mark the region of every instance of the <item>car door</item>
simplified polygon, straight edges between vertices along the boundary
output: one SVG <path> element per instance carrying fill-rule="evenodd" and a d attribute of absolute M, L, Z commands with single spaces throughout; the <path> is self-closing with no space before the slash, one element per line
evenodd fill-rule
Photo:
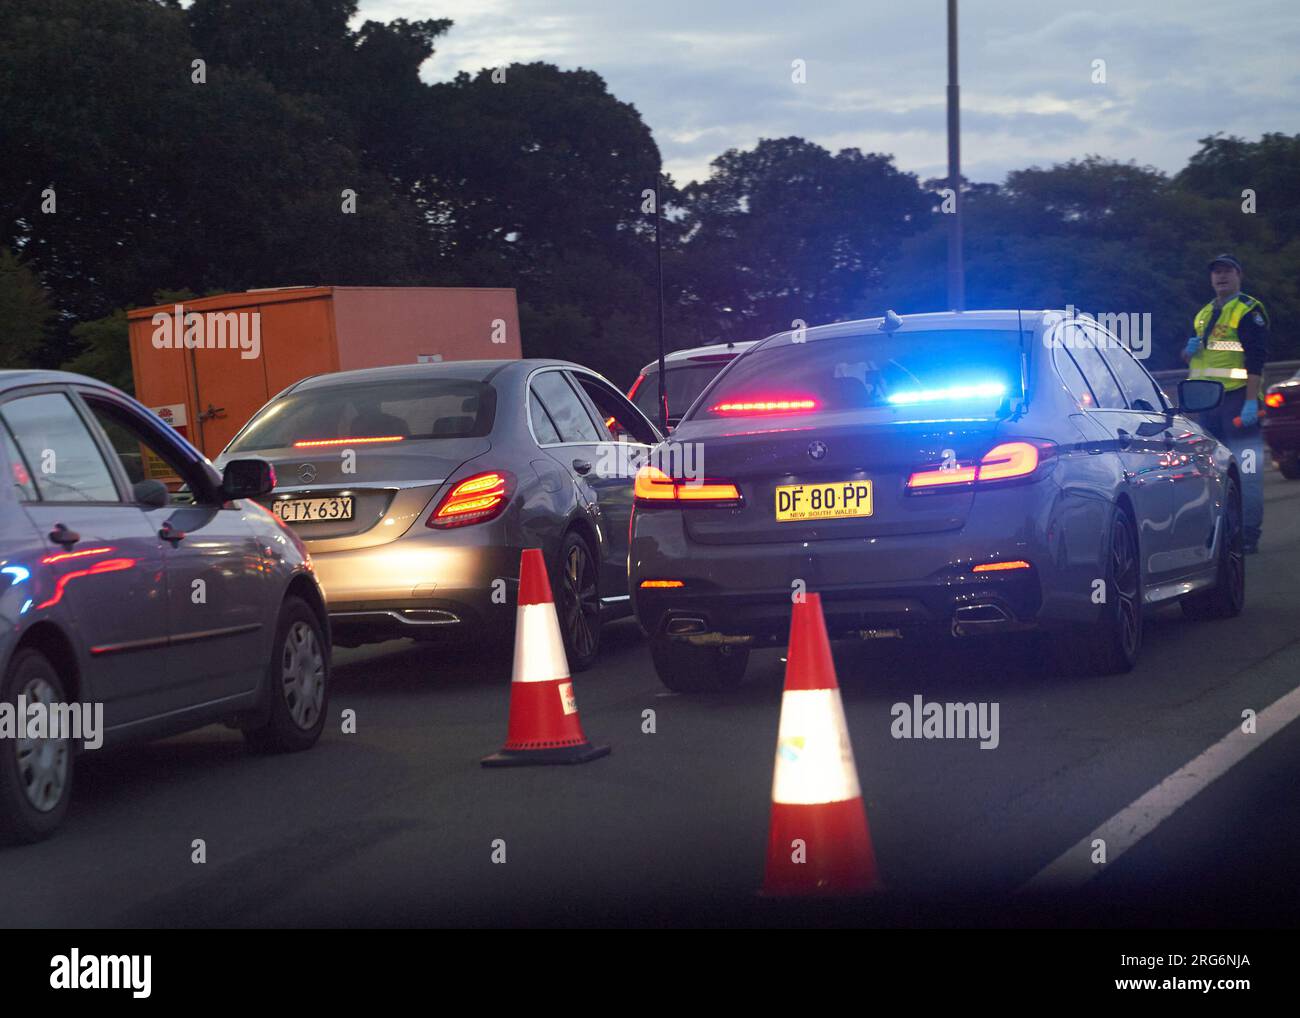
<path fill-rule="evenodd" d="M 620 573 L 616 552 L 612 548 L 620 485 L 619 478 L 600 476 L 605 471 L 596 469 L 601 460 L 602 441 L 608 437 L 563 367 L 540 369 L 530 377 L 528 398 L 538 406 L 546 421 L 545 436 L 558 435 L 560 442 L 545 442 L 539 434 L 539 443 L 548 455 L 559 464 L 572 479 L 600 536 L 600 589 L 603 594 L 626 594 L 626 534 L 624 534 L 624 559 Z"/>
<path fill-rule="evenodd" d="M 1136 512 L 1139 543 L 1147 580 L 1158 580 L 1169 575 L 1173 501 L 1166 476 L 1167 456 L 1163 438 L 1140 434 L 1142 425 L 1150 420 L 1147 413 L 1130 407 L 1124 390 L 1098 348 L 1099 334 L 1090 322 L 1067 323 L 1064 346 L 1089 384 L 1097 405 L 1087 412 L 1089 419 L 1102 429 L 1106 448 L 1117 457 L 1123 469 L 1128 491 Z"/>
<path fill-rule="evenodd" d="M 110 450 L 136 507 L 161 542 L 166 575 L 169 643 L 168 666 L 174 683 L 169 710 L 211 704 L 252 691 L 265 673 L 270 638 L 269 627 L 275 626 L 266 563 L 271 551 L 262 549 L 239 504 L 222 501 L 213 480 L 193 454 L 178 444 L 165 428 L 128 403 L 100 390 L 87 387 L 78 392 Z"/>
<path fill-rule="evenodd" d="M 597 449 L 597 460 L 592 472 L 596 479 L 592 484 L 600 502 L 602 514 L 609 524 L 609 556 L 611 563 L 611 584 L 615 582 L 614 573 L 621 570 L 617 586 L 607 586 L 602 602 L 619 603 L 629 600 L 626 588 L 629 533 L 632 513 L 635 475 L 639 466 L 648 462 L 651 450 L 661 439 L 657 429 L 620 393 L 593 372 L 570 370 L 568 375 L 586 401 L 602 435 L 602 440 Z M 693 462 L 685 465 L 692 470 L 696 466 Z"/>
<path fill-rule="evenodd" d="M 1211 563 L 1216 514 L 1215 503 L 1216 473 L 1209 467 L 1208 454 L 1211 443 L 1181 422 L 1165 413 L 1166 402 L 1156 383 L 1122 344 L 1107 333 L 1110 341 L 1103 345 L 1103 354 L 1120 382 L 1139 421 L 1139 433 L 1157 449 L 1158 475 L 1170 493 L 1172 518 L 1166 571 L 1177 576 L 1201 570 Z"/>
<path fill-rule="evenodd" d="M 40 533 L 46 550 L 31 567 L 34 584 L 30 610 L 33 619 L 46 615 L 75 637 L 86 669 L 82 698 L 104 703 L 104 726 L 113 729 L 156 713 L 160 692 L 168 686 L 167 586 L 161 541 L 142 512 L 127 499 L 87 419 L 70 391 L 61 385 L 11 392 L 0 407 L 0 421 L 11 459 L 28 484 L 16 486 L 25 511 Z"/>

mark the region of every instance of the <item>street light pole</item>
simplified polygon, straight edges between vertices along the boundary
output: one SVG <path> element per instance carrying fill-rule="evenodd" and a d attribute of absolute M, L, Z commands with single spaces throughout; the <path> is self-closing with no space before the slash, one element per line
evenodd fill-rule
<path fill-rule="evenodd" d="M 957 0 L 948 0 L 947 8 L 948 20 L 947 53 L 948 61 L 947 109 L 948 171 L 948 186 L 953 192 L 954 211 L 950 217 L 948 237 L 948 296 L 951 309 L 957 311 L 965 310 L 963 250 L 963 201 L 961 197 L 959 99 L 958 71 Z"/>
<path fill-rule="evenodd" d="M 664 297 L 662 249 L 661 235 L 662 217 L 662 191 L 663 175 L 661 167 L 656 179 L 655 198 L 655 244 L 657 271 L 658 366 L 658 399 L 660 430 L 663 435 L 668 435 L 666 391 Z"/>

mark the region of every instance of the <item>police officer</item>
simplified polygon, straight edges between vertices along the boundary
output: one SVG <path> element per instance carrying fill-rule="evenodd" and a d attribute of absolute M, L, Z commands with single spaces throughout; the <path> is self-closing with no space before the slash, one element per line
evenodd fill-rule
<path fill-rule="evenodd" d="M 1188 341 L 1181 358 L 1189 365 L 1189 378 L 1204 378 L 1222 382 L 1225 392 L 1221 406 L 1200 416 L 1202 425 L 1233 451 L 1241 473 L 1244 552 L 1256 553 L 1262 526 L 1263 504 L 1263 452 L 1259 427 L 1258 400 L 1261 377 L 1268 352 L 1269 319 L 1261 301 L 1241 292 L 1242 266 L 1232 254 L 1220 254 L 1209 264 L 1210 282 L 1216 298 L 1198 312 L 1194 320 L 1195 335 Z"/>

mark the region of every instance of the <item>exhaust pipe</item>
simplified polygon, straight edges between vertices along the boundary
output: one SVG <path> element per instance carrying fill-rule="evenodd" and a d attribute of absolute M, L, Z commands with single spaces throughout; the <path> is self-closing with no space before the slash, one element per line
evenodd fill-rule
<path fill-rule="evenodd" d="M 666 635 L 673 636 L 684 636 L 704 633 L 707 628 L 705 621 L 699 618 L 679 616 L 669 619 L 665 629 Z"/>
<path fill-rule="evenodd" d="M 972 605 L 964 605 L 955 610 L 952 622 L 952 632 L 954 636 L 972 635 L 985 628 L 997 628 L 1011 624 L 1014 620 L 1007 610 L 997 603 L 980 603 Z"/>

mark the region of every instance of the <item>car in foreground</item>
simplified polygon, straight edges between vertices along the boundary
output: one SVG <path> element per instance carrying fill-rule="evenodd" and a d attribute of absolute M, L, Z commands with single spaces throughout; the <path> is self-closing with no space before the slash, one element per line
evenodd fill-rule
<path fill-rule="evenodd" d="M 1261 426 L 1264 438 L 1281 474 L 1289 480 L 1300 479 L 1300 371 L 1293 376 L 1271 386 L 1266 390 L 1263 400 L 1265 413 L 1261 416 Z"/>
<path fill-rule="evenodd" d="M 673 442 L 696 447 L 700 484 L 647 464 L 637 476 L 629 571 L 635 615 L 651 637 L 655 665 L 666 686 L 682 691 L 732 687 L 741 681 L 750 647 L 785 643 L 793 597 L 819 591 L 831 636 L 893 637 L 939 632 L 960 637 L 1037 629 L 1054 631 L 1062 658 L 1088 671 L 1110 673 L 1132 669 L 1141 649 L 1144 608 L 1179 599 L 1192 618 L 1235 616 L 1244 602 L 1239 469 L 1230 452 L 1187 415 L 1217 406 L 1223 395 L 1219 382 L 1182 382 L 1176 408 L 1122 343 L 1093 320 L 1053 312 L 990 311 L 902 316 L 848 322 L 769 337 L 736 359 L 714 380 L 674 432 Z"/>
<path fill-rule="evenodd" d="M 723 367 L 754 345 L 756 341 L 738 341 L 671 351 L 665 355 L 665 384 L 664 399 L 667 406 L 667 422 L 670 429 L 675 427 L 685 413 Z M 659 363 L 657 359 L 642 368 L 628 392 L 628 397 L 648 419 L 659 423 Z"/>
<path fill-rule="evenodd" d="M 658 431 L 614 386 L 597 374 L 570 362 L 546 360 L 444 362 L 348 371 L 307 378 L 277 395 L 245 425 L 218 459 L 258 455 L 274 465 L 281 483 L 262 502 L 303 539 L 325 591 L 335 642 L 346 647 L 396 638 L 472 640 L 498 645 L 511 633 L 522 548 L 541 547 L 549 565 L 569 666 L 581 671 L 598 656 L 602 623 L 628 613 L 627 544 L 636 456 L 661 440 Z"/>
<path fill-rule="evenodd" d="M 78 751 L 160 738 L 221 721 L 239 728 L 256 751 L 296 751 L 313 746 L 323 729 L 329 682 L 329 636 L 323 598 L 300 540 L 252 500 L 272 488 L 274 477 L 263 461 L 232 460 L 220 475 L 204 456 L 142 406 L 108 385 L 74 374 L 50 371 L 2 371 L 0 380 L 0 466 L 9 482 L 0 486 L 0 660 L 3 664 L 0 706 L 12 722 L 17 706 L 40 704 L 47 727 L 3 730 L 0 740 L 0 838 L 27 843 L 51 835 L 67 813 Z M 54 710 L 83 705 L 81 736 L 64 730 L 60 738 L 47 728 Z M 96 710 L 102 710 L 102 728 L 89 732 Z"/>

